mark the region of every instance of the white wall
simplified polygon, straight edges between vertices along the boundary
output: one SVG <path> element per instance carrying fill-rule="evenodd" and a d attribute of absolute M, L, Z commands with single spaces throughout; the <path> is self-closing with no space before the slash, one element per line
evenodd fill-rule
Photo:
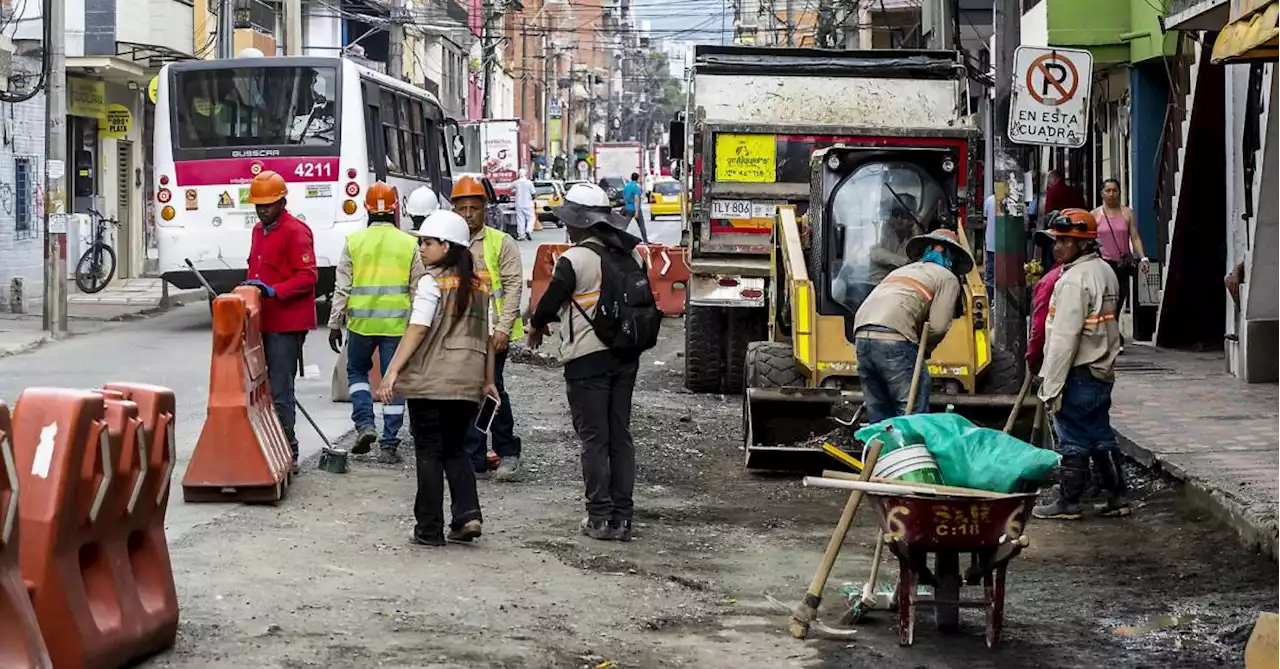
<path fill-rule="evenodd" d="M 18 104 L 0 103 L 0 211 L 0 311 L 9 311 L 10 287 L 13 277 L 23 277 L 26 312 L 39 313 L 39 301 L 43 288 L 43 201 L 44 111 L 44 95 L 40 94 L 29 100 Z M 28 193 L 20 194 L 15 191 L 15 157 L 29 157 L 33 168 L 32 179 Z M 31 228 L 21 234 L 16 228 L 15 208 L 20 195 L 25 197 L 31 208 Z M 15 56 L 14 63 L 32 71 L 39 68 L 39 60 Z"/>
<path fill-rule="evenodd" d="M 304 56 L 331 57 L 339 54 L 342 47 L 341 20 L 337 15 L 335 11 L 322 5 L 304 2 L 303 49 Z"/>
<path fill-rule="evenodd" d="M 186 54 L 193 54 L 193 11 L 191 5 L 175 0 L 117 0 L 117 41 L 164 46 Z M 65 0 L 66 57 L 84 57 L 85 0 Z M 12 38 L 16 40 L 38 40 L 42 39 L 41 2 L 21 2 L 15 4 L 18 10 Z"/>
<path fill-rule="evenodd" d="M 1021 45 L 1048 47 L 1047 22 L 1047 8 L 1050 2 L 1046 0 L 1039 3 L 1023 14 L 1020 29 Z M 995 39 L 999 39 L 998 32 Z"/>

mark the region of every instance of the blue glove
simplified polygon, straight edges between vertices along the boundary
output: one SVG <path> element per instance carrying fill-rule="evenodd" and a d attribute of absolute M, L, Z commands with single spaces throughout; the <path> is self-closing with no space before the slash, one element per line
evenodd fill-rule
<path fill-rule="evenodd" d="M 274 289 L 260 280 L 255 279 L 245 281 L 240 285 L 251 286 L 257 288 L 267 297 L 272 298 L 276 298 L 276 293 Z"/>

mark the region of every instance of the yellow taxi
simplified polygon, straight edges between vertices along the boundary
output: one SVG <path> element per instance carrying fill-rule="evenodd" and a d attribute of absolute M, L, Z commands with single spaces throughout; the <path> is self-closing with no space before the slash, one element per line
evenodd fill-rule
<path fill-rule="evenodd" d="M 557 223 L 557 227 L 563 227 L 552 211 L 553 207 L 561 206 L 563 202 L 564 188 L 560 181 L 534 181 L 535 193 L 535 211 L 539 221 Z"/>
<path fill-rule="evenodd" d="M 669 177 L 660 177 L 654 182 L 650 196 L 650 213 L 651 217 L 668 216 L 680 216 L 683 212 L 682 196 L 680 184 L 677 180 Z"/>

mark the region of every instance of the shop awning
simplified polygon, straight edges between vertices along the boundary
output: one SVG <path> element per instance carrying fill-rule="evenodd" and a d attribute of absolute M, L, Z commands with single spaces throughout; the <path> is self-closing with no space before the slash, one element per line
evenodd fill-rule
<path fill-rule="evenodd" d="M 1280 13 L 1280 0 L 1232 0 L 1230 21 L 1220 32 L 1213 46 L 1211 62 L 1219 64 L 1254 62 L 1275 62 L 1280 55 L 1280 29 L 1277 24 Z"/>

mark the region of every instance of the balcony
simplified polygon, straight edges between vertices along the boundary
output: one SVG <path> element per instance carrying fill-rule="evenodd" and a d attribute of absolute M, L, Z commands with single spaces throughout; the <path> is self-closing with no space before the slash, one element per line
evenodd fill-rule
<path fill-rule="evenodd" d="M 193 57 L 193 13 L 191 3 L 180 0 L 66 0 L 66 54 L 67 58 L 98 57 L 119 58 L 145 68 L 155 68 L 163 62 Z M 13 40 L 41 40 L 41 3 L 30 2 L 20 4 Z"/>
<path fill-rule="evenodd" d="M 1022 18 L 1022 44 L 1055 47 L 1087 49 L 1092 52 L 1096 66 L 1132 63 L 1173 55 L 1175 44 L 1174 36 L 1162 33 L 1160 22 L 1162 15 L 1158 4 L 1149 0 L 1042 0 L 1025 12 Z"/>

